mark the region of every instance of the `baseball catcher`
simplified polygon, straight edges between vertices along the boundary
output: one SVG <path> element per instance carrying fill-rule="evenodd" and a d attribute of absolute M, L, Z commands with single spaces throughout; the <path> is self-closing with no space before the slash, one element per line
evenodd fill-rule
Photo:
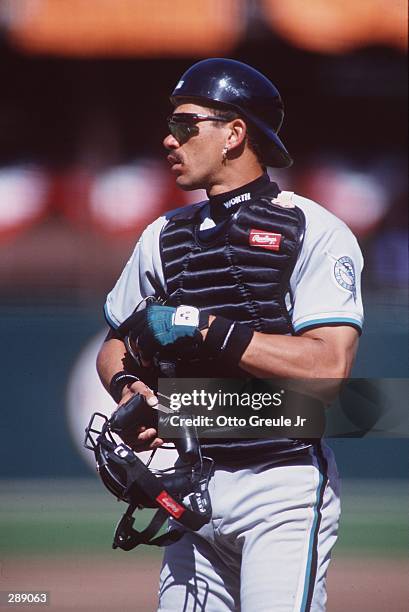
<path fill-rule="evenodd" d="M 207 200 L 172 210 L 152 222 L 143 232 L 127 264 L 106 300 L 105 313 L 110 330 L 98 354 L 97 367 L 102 382 L 118 404 L 118 411 L 105 423 L 94 447 L 101 474 L 109 471 L 110 488 L 132 508 L 152 504 L 168 514 L 171 510 L 160 503 L 162 490 L 180 516 L 171 515 L 171 528 L 184 535 L 164 548 L 158 610 L 165 611 L 247 612 L 324 611 L 326 603 L 326 575 L 337 533 L 340 509 L 337 471 L 332 451 L 320 440 L 298 435 L 277 435 L 272 428 L 268 435 L 255 439 L 226 437 L 200 439 L 190 465 L 181 447 L 178 454 L 185 471 L 180 488 L 164 475 L 152 475 L 138 468 L 136 451 L 166 446 L 159 423 L 145 407 L 155 407 L 159 378 L 291 379 L 346 379 L 351 371 L 363 322 L 360 279 L 363 262 L 358 243 L 347 226 L 318 203 L 281 188 L 268 176 L 267 167 L 285 168 L 293 162 L 278 134 L 285 114 L 282 98 L 273 83 L 255 68 L 231 59 L 213 58 L 196 63 L 182 75 L 171 93 L 172 112 L 168 118 L 168 133 L 163 142 L 176 184 L 183 190 L 205 189 Z M 129 530 L 130 510 L 115 537 L 115 545 L 128 545 L 151 539 Z M 118 457 L 124 459 L 125 474 L 118 485 L 111 485 L 119 466 Z M 111 441 L 119 422 L 126 426 L 118 429 L 125 445 Z M 128 421 L 128 409 L 135 400 L 137 419 Z"/>

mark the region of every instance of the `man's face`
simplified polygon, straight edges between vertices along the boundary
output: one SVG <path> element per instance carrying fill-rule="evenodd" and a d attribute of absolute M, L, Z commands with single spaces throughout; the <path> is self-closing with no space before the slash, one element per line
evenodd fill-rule
<path fill-rule="evenodd" d="M 176 182 L 179 187 L 185 190 L 192 190 L 202 188 L 208 190 L 215 184 L 219 182 L 224 171 L 223 158 L 223 149 L 226 144 L 229 131 L 229 123 L 206 121 L 193 122 L 193 134 L 184 138 L 176 137 L 170 134 L 164 139 L 163 143 L 169 154 L 167 158 L 176 177 Z M 173 116 L 181 113 L 185 113 L 209 116 L 215 116 L 214 109 L 190 103 L 184 103 L 174 108 Z"/>

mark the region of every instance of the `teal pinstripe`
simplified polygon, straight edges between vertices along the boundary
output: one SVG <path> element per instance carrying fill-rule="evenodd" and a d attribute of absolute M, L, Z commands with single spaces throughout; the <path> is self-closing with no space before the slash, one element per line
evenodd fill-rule
<path fill-rule="evenodd" d="M 326 318 L 310 320 L 303 323 L 295 326 L 294 328 L 296 332 L 300 331 L 305 327 L 315 326 L 327 323 L 334 324 L 341 323 L 352 324 L 357 326 L 361 329 L 361 323 L 357 320 L 352 318 L 346 317 L 340 317 L 335 319 L 333 318 Z"/>
<path fill-rule="evenodd" d="M 314 519 L 310 534 L 308 554 L 307 567 L 305 576 L 303 596 L 301 605 L 300 612 L 307 612 L 309 609 L 309 605 L 307 608 L 313 565 L 314 542 L 315 542 L 317 534 L 317 528 L 319 527 L 319 523 L 323 492 L 327 480 L 323 474 L 323 466 L 320 457 L 316 456 L 318 462 L 319 472 L 319 480 L 316 493 L 316 502 L 314 508 Z"/>

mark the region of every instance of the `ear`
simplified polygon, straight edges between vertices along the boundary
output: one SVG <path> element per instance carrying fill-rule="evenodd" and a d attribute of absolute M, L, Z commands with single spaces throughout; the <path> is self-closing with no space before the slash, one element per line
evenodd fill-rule
<path fill-rule="evenodd" d="M 229 151 L 241 146 L 245 141 L 247 133 L 247 127 L 245 121 L 240 118 L 235 118 L 229 125 L 229 132 L 228 137 L 226 141 L 226 145 Z"/>

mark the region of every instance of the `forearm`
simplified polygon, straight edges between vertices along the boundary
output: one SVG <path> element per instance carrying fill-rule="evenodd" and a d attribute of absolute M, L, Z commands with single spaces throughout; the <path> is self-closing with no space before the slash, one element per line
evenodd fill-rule
<path fill-rule="evenodd" d="M 105 388 L 114 398 L 118 402 L 119 396 L 116 395 L 116 388 L 119 383 L 121 387 L 125 383 L 122 396 L 126 391 L 125 387 L 132 388 L 136 392 L 145 393 L 146 389 L 155 389 L 157 384 L 157 373 L 155 369 L 150 366 L 145 367 L 138 365 L 135 361 L 129 354 L 123 341 L 116 336 L 114 332 L 110 331 L 105 339 L 97 356 L 96 366 L 101 382 Z M 115 374 L 122 375 L 124 372 L 129 376 L 125 379 L 120 379 L 120 382 L 111 387 L 111 382 Z M 135 380 L 140 380 L 140 383 L 133 384 Z"/>
<path fill-rule="evenodd" d="M 126 362 L 127 352 L 124 342 L 116 337 L 114 333 L 110 331 L 107 336 L 98 354 L 96 363 L 97 371 L 102 383 L 107 391 L 111 393 L 110 385 L 113 375 L 124 370 Z M 157 437 L 157 431 L 151 427 L 140 426 L 129 437 L 123 438 L 127 444 L 130 444 L 134 450 L 140 451 L 145 450 L 151 450 L 163 444 L 163 440 Z M 147 404 L 151 407 L 157 406 L 157 399 L 151 389 L 141 380 L 131 380 L 120 390 L 120 397 L 114 397 L 115 401 L 120 405 L 124 404 L 134 396 L 139 394 L 145 397 Z"/>
<path fill-rule="evenodd" d="M 302 336 L 291 336 L 271 335 L 255 332 L 251 342 L 244 353 L 240 362 L 240 367 L 251 374 L 258 377 L 277 377 L 311 379 L 344 379 L 348 377 L 351 369 L 357 345 L 357 333 L 351 328 L 343 328 L 343 335 L 348 337 L 348 342 L 338 342 L 339 328 L 326 328 L 324 332 L 308 332 Z"/>
<path fill-rule="evenodd" d="M 96 365 L 98 374 L 103 385 L 108 392 L 109 390 L 109 385 L 114 374 L 124 369 L 124 363 L 126 355 L 126 348 L 123 341 L 114 337 L 110 331 L 107 336 L 98 354 Z"/>
<path fill-rule="evenodd" d="M 302 379 L 344 379 L 348 377 L 352 367 L 358 344 L 358 333 L 352 326 L 337 326 L 333 327 L 322 327 L 307 331 L 301 336 L 288 336 L 255 332 L 251 340 L 240 359 L 239 366 L 248 373 L 260 378 L 267 378 L 272 377 Z M 205 342 L 209 330 L 201 331 Z M 210 314 L 209 325 L 214 322 L 215 317 Z"/>

